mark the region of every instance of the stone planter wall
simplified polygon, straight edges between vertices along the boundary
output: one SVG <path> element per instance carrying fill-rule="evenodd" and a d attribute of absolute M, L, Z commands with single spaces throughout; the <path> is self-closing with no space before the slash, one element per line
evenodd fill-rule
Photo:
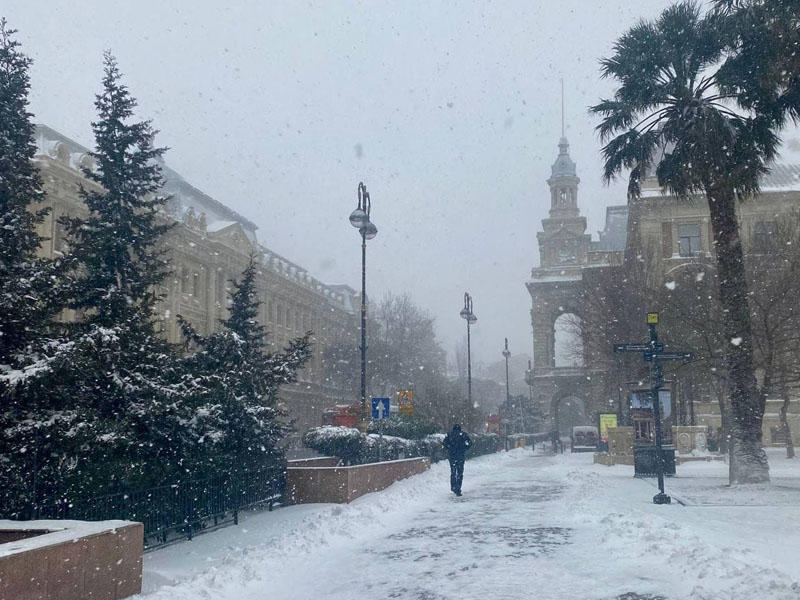
<path fill-rule="evenodd" d="M 0 600 L 118 600 L 141 592 L 143 541 L 143 524 L 124 521 L 89 522 L 48 520 L 20 522 L 0 520 L 0 551 Z"/>
<path fill-rule="evenodd" d="M 367 493 L 382 490 L 397 481 L 425 471 L 431 466 L 428 458 L 411 458 L 399 460 L 344 467 L 334 466 L 288 466 L 287 471 L 287 479 L 286 502 L 291 504 L 308 503 L 347 503 Z"/>

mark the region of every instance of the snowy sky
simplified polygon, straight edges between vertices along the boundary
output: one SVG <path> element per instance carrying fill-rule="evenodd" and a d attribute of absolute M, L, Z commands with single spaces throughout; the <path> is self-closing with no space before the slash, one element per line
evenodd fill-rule
<path fill-rule="evenodd" d="M 31 108 L 37 120 L 90 147 L 93 103 L 102 75 L 102 51 L 111 48 L 140 107 L 139 117 L 151 118 L 161 133 L 157 142 L 170 147 L 166 161 L 192 183 L 258 224 L 260 242 L 304 266 L 326 283 L 345 283 L 360 289 L 360 239 L 346 219 L 355 205 L 357 184 L 362 179 L 370 190 L 378 236 L 368 244 L 368 294 L 377 298 L 387 291 L 406 292 L 435 316 L 440 339 L 450 353 L 465 336 L 465 323 L 458 315 L 465 289 L 471 292 L 478 321 L 473 330 L 473 355 L 478 362 L 499 361 L 504 336 L 512 353 L 531 352 L 530 300 L 524 284 L 539 257 L 535 235 L 549 207 L 546 182 L 561 133 L 559 78 L 565 81 L 567 134 L 580 179 L 579 204 L 593 234 L 603 226 L 605 206 L 625 202 L 624 184 L 606 187 L 601 183 L 599 145 L 587 107 L 613 89 L 598 76 L 598 58 L 608 55 L 615 39 L 641 17 L 653 18 L 670 2 L 663 0 L 563 0 L 559 2 L 382 2 L 172 1 L 4 0 L 1 11 L 33 60 Z"/>

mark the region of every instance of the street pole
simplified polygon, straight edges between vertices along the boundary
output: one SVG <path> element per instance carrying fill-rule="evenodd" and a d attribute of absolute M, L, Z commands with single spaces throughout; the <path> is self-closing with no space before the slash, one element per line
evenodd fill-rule
<path fill-rule="evenodd" d="M 471 409 L 472 405 L 471 380 L 471 349 L 470 326 L 470 322 L 471 321 L 467 320 L 467 339 L 468 361 L 468 405 Z"/>
<path fill-rule="evenodd" d="M 532 376 L 533 376 L 531 360 L 528 360 L 528 376 L 529 398 L 529 408 L 530 412 L 529 415 L 534 415 L 533 393 Z M 532 431 L 533 427 L 529 420 L 527 432 L 526 430 L 525 433 L 535 433 Z M 523 415 L 523 424 L 524 426 L 525 420 Z"/>
<path fill-rule="evenodd" d="M 467 340 L 468 362 L 467 366 L 468 370 L 468 399 L 469 411 L 473 408 L 471 385 L 471 349 L 470 326 L 478 320 L 473 311 L 473 305 L 472 298 L 468 292 L 464 292 L 464 306 L 460 312 L 460 316 L 466 320 L 467 328 Z"/>
<path fill-rule="evenodd" d="M 669 504 L 672 500 L 664 491 L 664 468 L 665 464 L 662 445 L 661 403 L 660 405 L 659 391 L 663 384 L 662 360 L 680 360 L 685 363 L 693 360 L 694 356 L 692 352 L 680 351 L 665 352 L 663 343 L 659 343 L 656 328 L 660 317 L 657 312 L 647 313 L 647 322 L 649 330 L 649 341 L 645 344 L 636 343 L 616 344 L 612 347 L 614 352 L 642 352 L 644 360 L 651 363 L 650 368 L 650 376 L 651 382 L 650 395 L 652 403 L 655 436 L 654 445 L 655 455 L 654 459 L 659 491 L 653 499 L 654 504 Z M 636 457 L 633 462 L 636 466 Z"/>
<path fill-rule="evenodd" d="M 653 500 L 655 504 L 670 504 L 671 498 L 664 492 L 664 463 L 662 453 L 662 434 L 661 411 L 659 392 L 663 382 L 661 360 L 654 354 L 651 365 L 651 392 L 653 407 L 655 438 L 657 474 L 659 493 L 655 496 Z M 656 327 L 656 323 L 648 323 L 650 338 L 650 345 L 654 353 L 658 342 Z"/>
<path fill-rule="evenodd" d="M 508 349 L 508 339 L 506 337 L 505 342 L 504 349 L 502 353 L 505 359 L 506 381 L 506 417 L 507 425 L 505 434 L 506 442 L 506 450 L 509 450 L 509 437 L 511 418 L 511 405 L 510 400 L 509 377 L 509 365 L 508 363 L 510 355 L 510 351 Z"/>
<path fill-rule="evenodd" d="M 361 333 L 360 356 L 360 375 L 361 379 L 360 384 L 362 419 L 365 426 L 365 432 L 369 416 L 366 400 L 366 236 L 364 230 L 361 231 L 362 243 L 362 279 L 361 302 Z"/>
<path fill-rule="evenodd" d="M 366 432 L 369 415 L 366 399 L 366 275 L 366 240 L 374 238 L 377 234 L 377 228 L 370 219 L 371 205 L 370 197 L 365 185 L 360 181 L 357 190 L 358 206 L 351 214 L 349 218 L 351 225 L 357 229 L 362 239 L 361 249 L 362 253 L 361 272 L 362 285 L 361 292 L 361 332 L 360 355 L 361 386 L 360 395 L 362 420 L 360 424 L 362 432 Z"/>

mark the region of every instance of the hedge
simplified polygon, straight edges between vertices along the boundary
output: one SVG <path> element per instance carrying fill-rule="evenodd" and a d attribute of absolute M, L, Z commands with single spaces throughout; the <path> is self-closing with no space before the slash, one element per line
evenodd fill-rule
<path fill-rule="evenodd" d="M 324 455 L 338 457 L 347 465 L 353 465 L 378 462 L 378 453 L 379 435 L 375 434 L 364 435 L 358 429 L 338 426 L 324 426 L 309 429 L 303 437 L 303 441 L 306 446 Z M 396 436 L 383 435 L 383 460 L 396 460 L 401 458 L 428 457 L 433 463 L 447 458 L 447 453 L 442 444 L 445 434 L 430 434 L 421 439 L 408 439 Z M 498 436 L 494 434 L 471 434 L 473 444 L 467 454 L 467 459 L 486 454 L 496 452 L 498 447 Z"/>

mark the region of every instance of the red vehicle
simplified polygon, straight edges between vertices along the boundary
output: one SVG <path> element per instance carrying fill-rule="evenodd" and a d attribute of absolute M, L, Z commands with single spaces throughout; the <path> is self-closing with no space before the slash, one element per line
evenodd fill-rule
<path fill-rule="evenodd" d="M 361 407 L 360 403 L 358 402 L 348 405 L 336 405 L 323 410 L 322 421 L 323 425 L 332 425 L 350 427 L 355 427 L 359 421 L 359 415 Z"/>

